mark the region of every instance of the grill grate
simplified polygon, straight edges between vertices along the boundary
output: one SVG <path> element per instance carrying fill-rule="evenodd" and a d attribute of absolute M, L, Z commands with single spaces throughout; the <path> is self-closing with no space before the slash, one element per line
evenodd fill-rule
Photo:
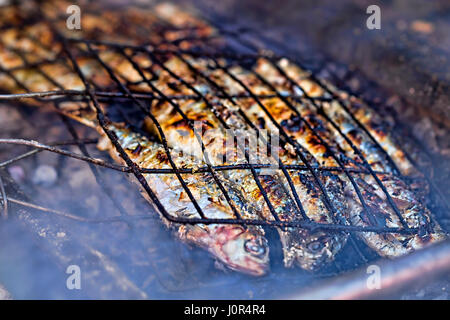
<path fill-rule="evenodd" d="M 321 229 L 337 232 L 363 232 L 415 234 L 421 231 L 417 228 L 409 228 L 391 196 L 377 174 L 392 174 L 405 181 L 409 179 L 401 175 L 394 162 L 362 123 L 358 121 L 338 94 L 311 72 L 308 77 L 319 85 L 330 97 L 311 97 L 304 90 L 299 95 L 279 93 L 271 82 L 249 67 L 258 59 L 267 59 L 290 84 L 294 82 L 275 62 L 282 57 L 261 50 L 241 37 L 239 33 L 227 31 L 216 24 L 217 33 L 211 36 L 198 35 L 200 28 L 179 28 L 160 18 L 151 30 L 142 30 L 143 34 L 158 32 L 162 41 L 137 45 L 116 43 L 107 41 L 69 37 L 58 31 L 56 24 L 61 18 L 50 18 L 38 11 L 36 20 L 29 20 L 29 26 L 43 21 L 51 27 L 55 43 L 62 48 L 55 58 L 32 62 L 28 61 L 26 52 L 14 51 L 22 60 L 23 66 L 0 70 L 23 89 L 26 93 L 1 95 L 1 99 L 15 99 L 32 98 L 45 103 L 52 102 L 57 109 L 62 102 L 73 101 L 88 103 L 95 108 L 99 124 L 126 164 L 122 166 L 93 159 L 88 152 L 83 141 L 66 118 L 62 118 L 82 154 L 77 154 L 51 146 L 23 141 L 1 139 L 2 143 L 25 144 L 41 150 L 51 151 L 87 162 L 98 183 L 114 203 L 123 216 L 127 215 L 126 210 L 114 198 L 109 187 L 104 182 L 96 166 L 101 166 L 126 173 L 133 173 L 157 209 L 168 221 L 184 224 L 227 224 L 258 225 L 272 227 L 297 227 L 312 230 Z M 263 168 L 273 168 L 271 164 L 254 164 L 250 162 L 248 153 L 244 149 L 247 164 L 212 166 L 205 152 L 205 166 L 195 170 L 178 168 L 172 159 L 165 133 L 148 105 L 155 100 L 167 102 L 172 106 L 195 133 L 192 120 L 180 108 L 177 101 L 189 99 L 203 101 L 214 112 L 212 98 L 225 99 L 236 107 L 238 99 L 251 99 L 256 102 L 279 131 L 283 142 L 293 147 L 297 156 L 303 161 L 304 165 L 289 165 L 279 161 L 279 168 L 287 180 L 301 220 L 281 220 L 262 185 L 258 171 Z M 403 228 L 392 228 L 373 225 L 365 227 L 344 224 L 341 213 L 333 205 L 328 191 L 320 179 L 321 173 L 329 171 L 343 172 L 351 183 L 368 217 L 372 214 L 355 180 L 355 175 L 370 174 L 384 193 L 389 204 L 401 223 Z M 132 161 L 121 146 L 114 132 L 108 129 L 109 120 L 100 104 L 110 102 L 127 101 L 132 103 L 155 124 L 172 169 L 141 168 Z M 295 113 L 328 150 L 339 166 L 335 167 L 317 166 L 309 162 L 298 143 L 289 136 L 264 105 L 265 99 L 278 97 Z M 250 170 L 254 179 L 270 210 L 274 220 L 244 219 L 232 202 L 229 195 L 217 176 L 217 172 L 226 170 Z M 375 171 L 359 149 L 334 121 L 323 112 L 322 103 L 337 99 L 348 114 L 374 143 L 394 169 L 394 173 Z M 175 174 L 198 212 L 200 218 L 183 218 L 170 215 L 145 180 L 144 174 Z M 208 173 L 217 184 L 236 216 L 232 219 L 218 219 L 207 217 L 195 199 L 182 176 L 186 174 Z M 358 156 L 363 164 L 360 168 L 346 167 L 337 155 L 293 105 L 291 101 L 302 102 L 306 99 L 332 125 Z M 305 211 L 293 184 L 291 175 L 287 170 L 310 173 L 321 192 L 327 207 L 335 221 L 331 223 L 320 223 L 312 221 Z M 144 54 L 154 65 L 158 65 L 168 73 L 174 81 L 191 89 L 193 95 L 167 95 L 157 88 L 147 76 L 148 72 L 135 61 L 135 55 Z M 222 70 L 244 89 L 245 94 L 232 95 L 184 58 L 193 57 L 207 60 L 212 68 Z M 164 64 L 164 58 L 175 56 L 185 63 L 194 76 L 204 79 L 219 92 L 213 97 L 205 96 L 186 80 L 178 76 Z M 43 65 L 61 61 L 69 71 L 76 72 L 84 86 L 85 90 L 67 90 L 42 69 Z M 86 78 L 78 62 L 82 57 L 95 59 L 102 67 L 117 88 L 103 88 Z M 99 56 L 101 52 L 112 51 L 129 61 L 142 79 L 137 82 L 127 81 Z M 22 68 L 33 68 L 59 90 L 44 92 L 33 92 L 13 74 Z M 276 94 L 256 94 L 229 70 L 236 64 L 251 72 L 268 88 Z M 188 35 L 171 41 L 164 39 L 164 31 L 184 31 Z M 147 85 L 151 92 L 134 92 L 130 87 L 138 84 Z M 36 38 L 29 36 L 29 40 L 48 50 L 52 50 Z M 255 130 L 259 129 L 239 110 L 249 126 Z M 224 127 L 228 128 L 225 120 L 219 114 L 213 113 Z M 4 215 L 7 215 L 7 197 L 3 192 Z M 24 157 L 20 156 L 1 164 L 2 167 Z M 197 133 L 196 138 L 204 151 L 206 146 Z M 246 53 L 240 52 L 233 44 L 239 43 Z M 188 50 L 183 48 L 187 42 L 192 47 Z M 304 69 L 308 69 L 295 59 L 291 58 Z"/>

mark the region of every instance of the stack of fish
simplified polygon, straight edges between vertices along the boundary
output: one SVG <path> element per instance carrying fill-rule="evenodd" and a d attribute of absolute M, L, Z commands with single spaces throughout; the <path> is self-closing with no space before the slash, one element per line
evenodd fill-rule
<path fill-rule="evenodd" d="M 248 66 L 230 65 L 229 60 L 200 57 L 180 51 L 203 46 L 221 52 L 222 40 L 202 42 L 202 38 L 216 39 L 219 32 L 203 21 L 172 5 L 162 4 L 151 10 L 104 11 L 97 15 L 88 13 L 82 16 L 82 30 L 75 32 L 66 29 L 51 2 L 43 4 L 41 14 L 47 18 L 20 29 L 21 20 L 32 19 L 15 7 L 7 7 L 0 10 L 2 32 L 0 36 L 0 66 L 4 72 L 0 72 L 0 88 L 15 93 L 61 90 L 86 90 L 82 76 L 94 87 L 113 92 L 117 86 L 133 92 L 150 93 L 156 96 L 148 110 L 152 117 L 147 116 L 139 131 L 121 121 L 110 121 L 107 128 L 116 135 L 121 148 L 140 168 L 163 169 L 180 168 L 193 170 L 206 163 L 211 166 L 252 164 L 252 159 L 262 158 L 280 167 L 272 170 L 248 169 L 216 171 L 214 175 L 210 173 L 183 174 L 184 186 L 175 174 L 145 174 L 145 179 L 166 210 L 174 217 L 200 218 L 199 209 L 209 218 L 236 218 L 236 210 L 242 219 L 298 221 L 366 227 L 410 228 L 420 230 L 417 234 L 358 232 L 357 236 L 381 256 L 390 258 L 403 255 L 446 237 L 421 199 L 398 175 L 420 179 L 421 175 L 394 140 L 378 114 L 356 98 L 346 96 L 330 85 L 333 95 L 292 61 L 261 56 Z M 163 219 L 180 239 L 208 250 L 216 259 L 231 269 L 253 275 L 264 275 L 269 269 L 269 246 L 262 227 L 227 224 L 175 224 Z M 312 229 L 279 227 L 278 232 L 282 244 L 285 266 L 290 267 L 295 264 L 308 271 L 315 271 L 332 261 L 346 243 L 349 236 L 347 232 Z M 124 161 L 98 122 L 97 111 L 90 103 L 67 101 L 59 104 L 57 111 L 97 129 L 104 138 L 98 145 L 120 163 Z M 245 141 L 251 141 L 250 132 L 263 131 L 283 142 L 275 148 L 276 156 L 268 157 L 262 150 L 229 142 L 229 131 L 242 133 Z M 65 37 L 103 41 L 105 45 L 96 45 L 72 39 L 68 48 L 77 52 L 70 61 L 60 39 Z M 132 51 L 127 47 L 107 45 L 112 39 L 137 45 L 145 42 L 147 51 Z M 307 165 L 308 170 L 282 170 L 285 165 Z M 108 116 L 115 106 L 101 103 L 101 107 Z M 142 25 L 156 31 L 152 33 L 138 32 Z M 173 100 L 163 98 L 177 95 L 186 98 Z M 64 2 L 58 1 L 58 8 L 64 11 Z M 321 166 L 337 170 L 317 170 Z M 41 106 L 44 102 L 28 101 Z M 167 143 L 168 149 L 161 144 L 162 139 Z M 262 134 L 258 138 L 268 142 Z M 265 94 L 265 99 L 254 99 Z M 358 168 L 358 173 L 348 172 Z M 128 22 L 127 28 L 119 27 Z"/>

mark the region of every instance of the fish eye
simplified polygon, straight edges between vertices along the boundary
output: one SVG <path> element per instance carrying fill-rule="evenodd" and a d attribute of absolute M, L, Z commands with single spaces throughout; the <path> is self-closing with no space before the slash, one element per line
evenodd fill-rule
<path fill-rule="evenodd" d="M 324 243 L 320 241 L 315 241 L 308 244 L 308 249 L 312 252 L 317 252 L 324 248 Z"/>
<path fill-rule="evenodd" d="M 244 249 L 251 254 L 257 256 L 261 256 L 265 254 L 266 252 L 266 247 L 263 245 L 254 241 L 255 240 L 246 240 L 244 244 Z"/>

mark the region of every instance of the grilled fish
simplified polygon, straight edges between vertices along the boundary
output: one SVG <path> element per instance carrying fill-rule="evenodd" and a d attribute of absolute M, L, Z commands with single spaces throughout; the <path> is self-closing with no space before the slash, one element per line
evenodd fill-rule
<path fill-rule="evenodd" d="M 205 156 L 191 128 L 169 102 L 152 102 L 151 107 L 165 132 L 177 164 L 194 169 L 206 160 L 210 165 L 221 164 L 246 164 L 248 160 L 237 155 L 236 147 L 226 148 L 224 136 L 225 126 L 236 130 L 249 131 L 245 117 L 259 129 L 267 129 L 276 135 L 281 127 L 288 135 L 279 137 L 284 145 L 278 152 L 279 160 L 286 165 L 311 165 L 306 171 L 288 170 L 295 192 L 309 219 L 319 223 L 337 223 L 361 226 L 418 228 L 420 232 L 414 235 L 364 232 L 359 234 L 368 245 L 382 256 L 394 258 L 446 237 L 428 210 L 402 180 L 394 175 L 397 169 L 407 177 L 422 177 L 380 123 L 378 115 L 353 97 L 348 97 L 333 88 L 342 99 L 354 118 L 347 113 L 341 101 L 321 102 L 318 109 L 308 98 L 325 97 L 330 98 L 329 94 L 304 71 L 295 64 L 285 59 L 273 63 L 261 57 L 250 70 L 235 66 L 225 71 L 214 64 L 225 65 L 225 60 L 209 60 L 186 55 L 164 54 L 159 64 L 154 61 L 159 58 L 144 52 L 131 52 L 111 47 L 74 42 L 73 46 L 78 52 L 75 59 L 85 77 L 97 90 L 110 91 L 119 89 L 105 67 L 109 66 L 122 84 L 135 91 L 152 93 L 156 96 L 177 94 L 204 95 L 209 104 L 199 98 L 182 100 L 178 105 L 190 119 L 200 122 L 208 160 Z M 0 36 L 0 66 L 10 72 L 0 73 L 0 86 L 10 92 L 43 91 L 63 89 L 84 90 L 84 85 L 65 56 L 56 54 L 63 48 L 47 24 L 38 22 L 19 31 L 20 15 L 8 13 L 6 21 L 15 27 L 5 29 Z M 156 32 L 129 33 L 126 28 L 116 28 L 124 22 L 115 13 L 83 14 L 83 29 L 76 37 L 105 41 L 116 40 L 138 44 L 149 43 L 148 49 L 186 49 L 204 47 L 211 44 L 216 31 L 206 23 L 170 5 L 156 6 L 154 12 L 125 11 L 122 15 L 126 21 L 146 21 Z M 229 267 L 252 274 L 262 274 L 267 268 L 267 246 L 261 228 L 244 229 L 238 226 L 210 226 L 177 226 L 181 238 L 204 247 Z M 279 228 L 278 232 L 283 245 L 285 265 L 290 266 L 295 262 L 305 270 L 315 270 L 332 260 L 346 242 L 347 235 L 342 233 Z M 230 201 L 250 218 L 274 219 L 254 176 L 247 170 L 219 171 L 216 176 L 230 195 Z M 282 220 L 304 220 L 288 179 L 278 170 L 266 175 L 257 169 L 256 174 L 266 195 Z M 159 168 L 168 166 L 166 159 L 147 162 L 140 155 L 149 156 L 162 147 L 117 123 L 109 128 L 117 134 L 121 145 L 145 146 L 144 150 L 124 148 L 138 164 Z M 209 176 L 197 173 L 193 179 L 198 186 L 193 187 L 197 196 L 203 200 L 211 215 L 233 217 L 232 211 Z M 90 126 L 97 127 L 95 114 L 89 106 L 70 101 L 59 103 L 60 111 Z M 177 179 L 173 176 L 145 175 L 151 186 L 162 186 L 159 198 L 176 199 L 165 194 L 167 186 L 174 186 L 180 197 L 177 201 L 185 199 Z M 262 99 L 264 109 L 253 98 L 235 99 L 218 98 L 222 88 L 228 95 L 269 94 L 275 97 Z M 211 84 L 181 61 L 182 57 L 196 68 L 219 86 Z M 58 29 L 72 37 L 73 33 L 67 31 L 63 21 L 56 21 Z M 45 4 L 42 11 L 56 19 L 51 6 Z M 361 173 L 348 175 L 341 167 L 359 169 Z M 316 169 L 323 166 L 339 168 L 338 173 Z M 154 123 L 147 121 L 149 131 L 158 136 Z M 184 84 L 166 70 L 171 70 L 196 90 Z M 294 99 L 282 97 L 288 94 L 301 95 L 309 97 Z M 224 119 L 225 123 L 217 123 L 216 115 Z M 227 245 L 218 245 L 221 240 L 225 238 Z M 382 148 L 368 137 L 368 132 Z M 388 161 L 386 154 L 393 159 L 393 164 Z M 196 215 L 189 207 L 188 215 Z M 185 157 L 175 155 L 181 150 Z M 32 63 L 38 63 L 40 68 L 34 68 Z M 112 108 L 105 105 L 106 114 Z M 355 119 L 368 131 L 363 131 Z M 107 149 L 114 155 L 113 149 L 108 145 Z M 237 248 L 235 256 L 230 248 Z M 374 172 L 368 172 L 367 163 Z M 164 30 L 167 23 L 173 26 Z M 181 204 L 188 209 L 189 203 Z M 184 212 L 169 212 L 176 215 Z M 137 71 L 133 63 L 142 70 Z"/>
<path fill-rule="evenodd" d="M 433 220 L 429 211 L 417 198 L 401 179 L 393 175 L 394 168 L 386 163 L 386 159 L 367 135 L 343 109 L 337 100 L 325 102 L 319 108 L 305 98 L 299 102 L 292 99 L 283 99 L 282 95 L 287 93 L 301 95 L 305 93 L 312 98 L 326 96 L 323 88 L 307 77 L 306 73 L 294 64 L 286 60 L 277 61 L 275 65 L 266 59 L 259 59 L 252 70 L 245 70 L 240 67 L 231 68 L 230 72 L 252 90 L 255 94 L 280 94 L 264 102 L 271 116 L 285 131 L 314 156 L 322 166 L 357 168 L 368 171 L 367 164 L 374 171 L 382 171 L 387 172 L 382 174 L 359 173 L 351 182 L 349 175 L 341 173 L 337 176 L 345 185 L 346 199 L 349 207 L 345 213 L 346 219 L 354 225 L 361 226 L 392 227 L 400 228 L 405 227 L 419 229 L 419 234 L 410 235 L 400 234 L 379 234 L 370 232 L 360 233 L 362 239 L 381 256 L 392 257 L 403 255 L 431 243 L 439 241 L 447 237 L 439 225 Z M 398 146 L 394 144 L 386 131 L 376 130 L 372 124 L 368 129 L 405 175 L 417 173 Z M 276 130 L 269 118 L 254 101 L 243 103 L 242 108 L 254 122 L 261 116 L 271 130 Z M 219 72 L 216 76 L 232 94 L 244 93 L 243 88 L 225 74 Z M 370 112 L 359 111 L 354 114 L 364 124 L 368 124 L 368 115 L 374 115 Z M 271 85 L 266 84 L 258 75 L 267 80 Z M 347 141 L 343 135 L 351 137 Z M 357 194 L 357 188 L 362 195 Z"/>
<path fill-rule="evenodd" d="M 228 144 L 223 126 L 218 123 L 218 119 L 225 121 L 223 125 L 236 131 L 242 136 L 254 133 L 231 105 L 229 101 L 222 99 L 212 99 L 207 107 L 205 102 L 185 101 L 179 102 L 178 106 L 190 118 L 201 122 L 206 126 L 202 128 L 202 136 L 206 149 L 206 153 L 211 154 L 212 165 L 245 163 L 244 159 L 238 159 L 233 145 Z M 310 232 L 304 229 L 292 229 L 286 230 L 279 228 L 279 232 L 284 254 L 284 262 L 287 267 L 292 266 L 294 262 L 301 267 L 307 270 L 316 270 L 332 260 L 346 242 L 346 235 L 342 234 L 327 233 L 323 231 Z M 260 174 L 260 181 L 264 190 L 276 213 L 282 221 L 304 220 L 293 200 L 293 196 L 289 190 L 287 178 L 277 171 L 273 171 L 269 174 Z M 288 175 L 293 176 L 292 183 L 301 203 L 306 207 L 307 214 L 313 221 L 332 224 L 333 220 L 320 197 L 318 190 L 311 181 L 312 177 L 307 174 L 299 174 L 292 170 Z M 195 137 L 181 117 L 169 103 L 155 103 L 151 112 L 157 117 L 168 137 L 168 143 L 173 145 L 190 146 L 196 145 Z M 248 203 L 252 203 L 258 213 L 266 220 L 274 220 L 273 215 L 255 181 L 259 178 L 243 170 L 234 170 L 226 176 L 227 182 L 242 190 Z M 172 72 L 181 79 L 189 79 L 194 77 L 187 64 L 174 57 L 166 62 L 164 67 L 171 71 L 161 70 L 155 70 L 158 80 L 153 84 L 168 95 L 174 94 L 174 90 L 166 85 L 174 77 L 168 73 Z M 209 84 L 197 78 L 194 89 L 202 95 L 214 95 L 214 91 Z M 295 157 L 288 155 L 283 149 L 275 150 L 283 163 L 295 164 Z M 272 158 L 267 158 L 254 148 L 250 151 L 256 159 L 267 159 L 266 163 L 279 164 Z M 177 94 L 194 94 L 193 89 L 180 84 L 177 88 Z M 334 183 L 333 193 L 337 200 L 341 193 Z M 345 201 L 336 201 L 340 207 Z M 184 147 L 183 152 L 193 152 Z M 229 158 L 229 154 L 234 151 L 234 157 Z M 224 157 L 230 160 L 224 162 Z M 204 68 L 200 67 L 201 72 Z"/>
<path fill-rule="evenodd" d="M 345 243 L 346 235 L 327 235 L 324 231 L 311 233 L 300 229 L 287 231 L 279 229 L 281 239 L 283 244 L 285 266 L 290 266 L 295 262 L 306 270 L 315 270 L 321 267 L 333 259 L 335 255 Z M 254 180 L 247 170 L 236 170 L 230 175 L 222 172 L 217 174 L 225 181 L 224 185 L 230 190 L 237 190 L 242 196 L 242 202 L 252 204 L 252 210 L 265 219 L 274 219 L 264 198 Z M 184 153 L 202 158 L 198 151 L 198 144 L 192 141 L 193 135 L 185 124 L 167 104 L 157 105 L 161 123 L 167 135 L 167 139 L 171 147 L 181 149 Z M 276 209 L 281 219 L 286 221 L 302 219 L 289 193 L 285 179 L 276 175 L 261 175 L 261 183 L 271 203 Z M 316 211 L 310 210 L 314 221 L 332 222 L 329 216 L 325 215 L 322 201 L 318 200 L 317 191 L 310 187 L 312 184 L 303 184 L 296 172 L 290 172 L 294 177 L 293 182 L 296 187 L 296 192 L 300 193 L 300 200 L 310 208 L 317 207 Z M 97 57 L 130 83 L 142 81 L 141 77 L 129 62 L 123 56 L 111 51 L 101 51 Z M 76 59 L 84 76 L 99 87 L 109 88 L 114 84 L 98 60 L 88 56 L 82 56 Z M 83 85 L 77 75 L 67 68 L 63 61 L 55 61 L 46 66 L 45 72 L 51 75 L 52 79 L 65 89 L 83 89 Z M 30 91 L 46 91 L 55 90 L 59 87 L 50 82 L 41 74 L 27 68 L 22 68 L 15 71 L 15 77 L 25 85 Z M 61 109 L 67 114 L 88 125 L 96 118 L 89 108 L 81 108 L 76 104 L 68 102 L 60 104 Z M 181 92 L 173 89 L 172 79 L 165 73 L 153 70 L 143 75 L 150 78 L 155 76 L 159 79 L 154 83 L 161 91 L 168 95 Z M 183 105 L 188 116 L 206 123 L 213 123 L 217 121 L 206 117 L 206 110 L 199 110 L 204 105 L 190 101 L 184 101 Z M 215 143 L 207 146 L 208 153 L 213 152 L 213 164 L 221 164 L 224 148 L 219 142 L 221 138 L 213 137 Z M 182 72 L 188 82 L 192 75 L 185 72 L 186 67 L 181 71 L 181 63 L 175 59 L 171 59 L 164 64 L 169 68 L 174 69 L 177 73 Z M 235 129 L 247 129 L 242 126 L 243 121 L 234 114 L 234 120 L 227 116 L 228 124 Z M 148 60 L 136 55 L 133 59 L 142 67 L 148 66 Z M 234 158 L 230 159 L 229 163 L 238 165 L 237 152 Z M 49 30 L 42 28 L 42 32 L 46 37 L 50 36 Z M 146 87 L 141 84 L 134 88 L 142 91 Z M 10 90 L 17 91 L 17 84 L 12 84 Z M 204 84 L 198 86 L 199 90 L 206 91 Z M 192 147 L 197 147 L 197 151 L 188 149 Z M 301 179 L 306 180 L 310 179 L 305 175 Z M 185 131 L 182 136 L 179 131 Z M 211 129 L 209 133 L 215 132 Z"/>

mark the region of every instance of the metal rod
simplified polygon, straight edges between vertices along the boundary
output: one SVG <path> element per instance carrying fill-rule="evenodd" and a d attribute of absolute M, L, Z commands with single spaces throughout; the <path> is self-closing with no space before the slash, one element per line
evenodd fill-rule
<path fill-rule="evenodd" d="M 77 215 L 70 213 L 54 209 L 48 208 L 35 204 L 9 197 L 8 196 L 8 200 L 12 203 L 25 207 L 34 209 L 42 212 L 54 214 L 61 217 L 79 222 L 96 224 L 99 223 L 104 223 L 121 222 L 128 223 L 135 220 L 144 220 L 155 219 L 155 216 L 151 215 L 144 215 L 122 216 L 100 219 L 94 219 L 81 217 Z"/>
<path fill-rule="evenodd" d="M 0 100 L 17 100 L 29 98 L 37 98 L 78 96 L 87 97 L 87 92 L 83 90 L 54 90 L 52 91 L 32 92 L 12 94 L 0 94 Z M 96 91 L 92 92 L 98 97 L 107 98 L 121 98 L 130 99 L 130 96 L 121 92 L 115 92 Z M 149 100 L 165 100 L 164 98 L 153 94 L 150 92 L 138 92 L 130 90 L 135 98 Z M 166 95 L 168 100 L 192 100 L 199 99 L 198 95 L 183 95 Z M 229 95 L 225 96 L 217 93 L 217 98 L 225 98 L 230 97 L 233 99 L 248 99 L 252 97 L 247 94 L 243 93 L 241 94 Z M 254 94 L 260 99 L 271 99 L 278 96 L 275 94 Z M 289 94 L 285 96 L 290 99 L 299 100 L 305 99 L 303 95 Z M 314 98 L 320 101 L 330 101 L 330 98 Z"/>
<path fill-rule="evenodd" d="M 24 159 L 40 152 L 44 150 L 42 149 L 34 149 L 34 150 L 21 154 L 15 157 L 0 163 L 0 168 L 7 166 L 20 160 Z M 97 143 L 98 139 L 82 139 L 78 141 L 76 141 L 58 142 L 49 144 L 49 146 L 55 146 L 72 145 L 80 143 L 86 144 Z"/>
<path fill-rule="evenodd" d="M 372 272 L 365 267 L 355 272 L 340 276 L 335 279 L 324 282 L 315 287 L 304 289 L 296 293 L 291 293 L 283 297 L 287 299 L 303 300 L 307 299 L 312 300 L 332 299 L 337 300 L 360 299 L 373 299 L 398 298 L 398 293 L 416 285 L 423 284 L 429 284 L 434 280 L 450 274 L 450 239 L 443 242 L 418 251 L 406 256 L 392 260 L 386 260 L 374 263 L 376 269 L 380 271 L 379 278 L 380 282 L 379 289 L 371 281 L 370 277 Z"/>
<path fill-rule="evenodd" d="M 29 146 L 35 148 L 52 152 L 62 155 L 70 157 L 87 162 L 119 171 L 126 172 L 126 167 L 109 163 L 102 160 L 89 157 L 81 155 L 68 151 L 40 143 L 36 141 L 31 140 L 19 139 L 0 139 L 0 144 L 12 144 Z"/>
<path fill-rule="evenodd" d="M 47 145 L 33 140 L 17 139 L 0 139 L 0 144 L 12 144 L 23 145 L 35 148 L 36 149 L 0 163 L 0 167 L 6 166 L 44 150 L 62 155 L 86 162 L 89 162 L 102 167 L 122 172 L 132 172 L 127 166 L 122 166 L 107 162 L 103 160 L 77 154 L 72 152 L 57 148 L 54 146 L 75 145 L 80 143 L 87 144 L 97 143 L 98 139 L 81 139 L 77 141 L 60 142 Z M 252 166 L 256 169 L 263 169 L 261 168 L 274 169 L 278 166 L 271 164 L 256 164 L 245 164 L 229 165 L 211 166 L 216 171 L 241 170 L 250 170 L 250 166 Z M 141 173 L 150 174 L 175 174 L 174 169 L 140 168 Z M 188 168 L 180 168 L 178 172 L 189 174 L 197 174 L 206 172 L 210 169 L 207 166 L 194 169 Z M 339 167 L 319 166 L 321 167 L 312 166 L 315 170 L 322 171 L 342 171 L 343 169 Z M 304 165 L 285 165 L 286 169 L 290 170 L 303 171 L 310 170 Z M 347 171 L 362 174 L 370 174 L 363 169 L 348 167 L 346 169 Z M 390 173 L 382 171 L 375 171 L 376 174 L 387 175 L 391 175 Z"/>

